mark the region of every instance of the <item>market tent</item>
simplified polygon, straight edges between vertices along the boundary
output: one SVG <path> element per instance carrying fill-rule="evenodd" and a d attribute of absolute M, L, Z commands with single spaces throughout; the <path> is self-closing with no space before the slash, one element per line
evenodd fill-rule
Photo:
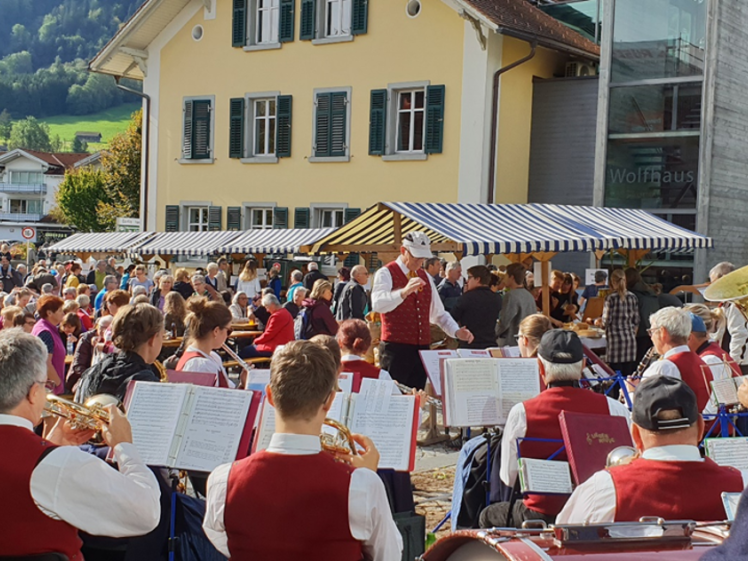
<path fill-rule="evenodd" d="M 155 235 L 151 232 L 109 232 L 107 233 L 80 233 L 74 234 L 65 239 L 58 242 L 49 247 L 47 251 L 63 253 L 124 253 L 133 247 L 143 243 Z"/>
<path fill-rule="evenodd" d="M 335 228 L 317 228 L 313 229 L 260 229 L 246 231 L 219 249 L 222 254 L 252 254 L 295 253 L 299 252 L 301 246 L 312 244 L 335 231 Z"/>
<path fill-rule="evenodd" d="M 163 257 L 176 255 L 187 256 L 203 256 L 218 253 L 219 249 L 241 235 L 241 231 L 204 231 L 202 232 L 159 232 L 145 243 L 132 248 L 131 252 L 143 255 L 159 255 Z"/>

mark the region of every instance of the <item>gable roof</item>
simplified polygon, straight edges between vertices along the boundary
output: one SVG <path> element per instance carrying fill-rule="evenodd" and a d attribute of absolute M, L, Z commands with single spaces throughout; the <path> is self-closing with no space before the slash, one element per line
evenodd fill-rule
<path fill-rule="evenodd" d="M 534 6 L 527 0 L 451 0 L 464 9 L 467 13 L 490 27 L 497 33 L 528 41 L 537 41 L 541 46 L 594 60 L 598 59 L 600 54 L 600 46 Z"/>
<path fill-rule="evenodd" d="M 45 172 L 52 175 L 56 174 L 61 175 L 66 171 L 72 169 L 75 163 L 90 156 L 88 153 L 49 153 L 26 149 L 18 149 L 0 154 L 0 166 L 6 163 L 22 157 L 35 161 L 45 167 Z"/>

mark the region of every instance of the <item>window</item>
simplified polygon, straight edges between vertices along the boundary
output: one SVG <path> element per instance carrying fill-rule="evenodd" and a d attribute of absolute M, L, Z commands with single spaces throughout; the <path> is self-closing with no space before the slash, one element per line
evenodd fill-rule
<path fill-rule="evenodd" d="M 42 202 L 41 200 L 9 199 L 10 212 L 14 214 L 42 214 Z"/>
<path fill-rule="evenodd" d="M 324 37 L 336 37 L 347 36 L 351 34 L 351 0 L 325 0 L 324 27 Z"/>
<path fill-rule="evenodd" d="M 200 232 L 209 230 L 209 207 L 187 207 L 187 231 Z"/>
<path fill-rule="evenodd" d="M 205 98 L 185 98 L 183 109 L 183 138 L 181 163 L 199 162 L 204 163 L 213 163 L 213 135 L 214 129 L 213 118 L 214 96 Z"/>
<path fill-rule="evenodd" d="M 315 111 L 313 141 L 313 155 L 309 161 L 349 161 L 350 157 L 349 139 L 350 135 L 350 106 L 351 88 L 343 88 L 341 89 L 331 89 L 315 90 Z"/>
<path fill-rule="evenodd" d="M 250 208 L 249 211 L 250 220 L 249 229 L 270 229 L 274 227 L 274 208 Z"/>
<path fill-rule="evenodd" d="M 232 46 L 242 48 L 247 51 L 280 48 L 282 43 L 294 41 L 295 0 L 233 0 L 232 25 Z"/>
<path fill-rule="evenodd" d="M 18 184 L 44 184 L 43 173 L 39 172 L 19 171 L 11 171 L 9 174 L 9 183 Z"/>
<path fill-rule="evenodd" d="M 351 41 L 355 35 L 366 34 L 368 26 L 368 6 L 369 0 L 301 0 L 300 39 L 305 40 L 311 40 L 320 43 Z"/>
<path fill-rule="evenodd" d="M 396 152 L 402 153 L 423 152 L 424 121 L 424 111 L 425 89 L 414 90 L 397 92 L 397 131 Z"/>
<path fill-rule="evenodd" d="M 264 44 L 273 44 L 278 43 L 279 9 L 279 0 L 255 0 L 256 4 L 255 33 L 255 44 L 261 45 Z"/>
<path fill-rule="evenodd" d="M 276 124 L 276 98 L 269 99 L 254 99 L 253 114 L 254 147 L 253 156 L 275 156 Z"/>
<path fill-rule="evenodd" d="M 344 223 L 344 209 L 317 209 L 317 220 L 316 220 L 318 227 L 324 228 L 333 227 L 341 227 Z"/>

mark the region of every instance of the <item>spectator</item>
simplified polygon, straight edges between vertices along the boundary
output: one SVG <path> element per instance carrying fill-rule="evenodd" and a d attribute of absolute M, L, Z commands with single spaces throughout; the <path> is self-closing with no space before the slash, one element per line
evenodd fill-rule
<path fill-rule="evenodd" d="M 318 263 L 314 261 L 310 261 L 307 266 L 308 273 L 304 276 L 303 280 L 303 284 L 306 289 L 311 292 L 317 280 L 327 280 L 327 277 L 320 272 Z"/>
<path fill-rule="evenodd" d="M 333 312 L 337 311 L 340 296 L 345 288 L 346 284 L 350 282 L 351 278 L 351 271 L 346 267 L 341 267 L 338 271 L 338 281 L 334 288 L 333 303 Z"/>
<path fill-rule="evenodd" d="M 101 291 L 104 287 L 105 283 L 105 279 L 107 275 L 107 263 L 103 260 L 97 261 L 95 266 L 88 274 L 86 280 L 86 284 L 96 284 L 97 290 Z"/>
<path fill-rule="evenodd" d="M 28 276 L 28 271 L 26 265 L 22 263 L 21 263 L 17 265 L 16 270 L 22 278 L 22 282 L 25 283 L 29 275 Z"/>
<path fill-rule="evenodd" d="M 23 331 L 30 334 L 31 333 L 36 322 L 33 314 L 27 311 L 19 311 L 13 318 L 13 327 L 19 327 L 23 329 Z"/>
<path fill-rule="evenodd" d="M 232 303 L 229 307 L 234 322 L 244 322 L 248 321 L 250 312 L 248 307 L 249 305 L 249 299 L 246 293 L 239 291 L 233 296 Z"/>
<path fill-rule="evenodd" d="M 77 296 L 77 288 L 73 287 L 67 287 L 63 289 L 63 299 L 67 301 L 72 300 L 74 300 Z"/>
<path fill-rule="evenodd" d="M 73 262 L 70 266 L 70 272 L 65 281 L 64 285 L 66 288 L 69 287 L 77 288 L 80 283 L 85 281 L 81 275 L 82 269 L 81 265 L 77 262 Z"/>
<path fill-rule="evenodd" d="M 165 297 L 163 310 L 165 329 L 171 331 L 174 337 L 183 336 L 185 331 L 185 321 L 187 314 L 186 302 L 179 292 L 175 291 L 170 291 Z"/>
<path fill-rule="evenodd" d="M 231 277 L 230 267 L 228 261 L 225 257 L 218 258 L 217 265 L 219 270 L 216 276 L 217 281 L 217 286 L 216 288 L 218 292 L 222 292 L 230 289 L 230 275 Z"/>
<path fill-rule="evenodd" d="M 652 290 L 643 280 L 639 272 L 634 268 L 627 268 L 625 271 L 627 290 L 631 292 L 636 296 L 637 300 L 640 319 L 636 337 L 637 349 L 635 361 L 639 363 L 648 350 L 652 345 L 652 341 L 648 333 L 650 328 L 650 316 L 660 309 L 659 300 Z"/>
<path fill-rule="evenodd" d="M 76 313 L 70 312 L 72 313 L 66 313 L 59 327 L 61 337 L 68 347 L 71 342 L 74 350 L 83 331 L 80 319 Z M 66 354 L 69 349 L 66 348 Z"/>
<path fill-rule="evenodd" d="M 175 282 L 172 289 L 176 291 L 186 300 L 194 294 L 194 290 L 190 282 L 190 276 L 187 270 L 183 268 L 178 268 L 175 273 Z"/>
<path fill-rule="evenodd" d="M 594 272 L 594 284 L 587 285 L 579 298 L 579 306 L 581 310 L 584 306 L 585 302 L 590 298 L 597 297 L 600 290 L 607 289 L 607 280 L 608 276 L 606 271 L 602 270 L 599 270 Z"/>
<path fill-rule="evenodd" d="M 677 296 L 663 291 L 663 287 L 662 283 L 654 283 L 651 287 L 658 300 L 659 308 L 670 307 L 683 307 L 683 301 Z"/>
<path fill-rule="evenodd" d="M 44 295 L 37 301 L 37 311 L 39 318 L 32 331 L 32 335 L 39 337 L 44 344 L 48 352 L 47 365 L 47 381 L 54 386 L 53 392 L 58 395 L 65 393 L 64 380 L 65 360 L 66 348 L 59 334 L 58 327 L 64 317 L 63 306 L 63 300 L 53 295 Z"/>
<path fill-rule="evenodd" d="M 28 288 L 33 290 L 40 294 L 43 292 L 42 288 L 46 283 L 53 287 L 57 286 L 55 276 L 48 272 L 47 268 L 39 267 L 31 279 L 27 283 Z"/>
<path fill-rule="evenodd" d="M 101 310 L 103 303 L 107 293 L 113 291 L 117 289 L 118 283 L 117 278 L 113 275 L 107 275 L 104 280 L 104 288 L 98 292 L 95 298 L 94 303 L 94 308 L 96 313 Z"/>
<path fill-rule="evenodd" d="M 128 290 L 131 276 L 136 267 L 134 264 L 130 264 L 125 270 L 122 276 L 119 288 L 122 290 Z"/>
<path fill-rule="evenodd" d="M 90 306 L 90 298 L 83 293 L 76 298 L 79 308 L 76 312 L 79 318 L 84 331 L 87 331 L 93 328 L 93 323 L 90 315 L 89 314 L 88 309 Z"/>
<path fill-rule="evenodd" d="M 41 286 L 41 294 L 44 295 L 49 295 L 53 294 L 55 290 L 55 286 L 54 285 L 49 283 L 46 283 Z"/>
<path fill-rule="evenodd" d="M 262 289 L 258 276 L 257 269 L 257 262 L 251 258 L 245 264 L 238 278 L 235 288 L 236 292 L 244 292 L 250 301 L 260 294 Z"/>
<path fill-rule="evenodd" d="M 341 321 L 349 319 L 357 319 L 364 320 L 367 306 L 368 308 L 368 298 L 364 287 L 367 283 L 369 278 L 369 273 L 366 267 L 362 265 L 356 265 L 351 272 L 352 280 L 344 284 L 344 289 L 339 296 L 336 307 L 336 320 Z"/>
<path fill-rule="evenodd" d="M 511 346 L 516 346 L 520 323 L 527 317 L 536 313 L 537 309 L 535 300 L 525 286 L 526 270 L 521 263 L 513 263 L 506 268 L 505 283 L 508 290 L 503 299 L 502 309 L 496 331 L 498 339 L 496 343 L 500 346 L 506 345 Z"/>
<path fill-rule="evenodd" d="M 161 275 L 158 280 L 158 287 L 153 292 L 149 302 L 163 312 L 165 298 L 172 289 L 174 284 L 174 278 L 168 274 Z"/>
<path fill-rule="evenodd" d="M 449 312 L 454 306 L 459 298 L 462 294 L 462 288 L 459 283 L 461 276 L 462 269 L 459 261 L 448 262 L 446 269 L 446 276 L 438 287 L 438 293 L 444 305 L 444 309 Z"/>
<path fill-rule="evenodd" d="M 564 273 L 563 275 L 560 289 L 552 293 L 551 298 L 552 303 L 551 308 L 550 317 L 553 324 L 558 327 L 562 327 L 566 323 L 571 323 L 576 319 L 576 315 L 579 309 L 578 304 L 578 295 L 573 289 L 573 277 L 568 273 Z"/>
<path fill-rule="evenodd" d="M 286 302 L 289 303 L 294 301 L 294 294 L 297 288 L 303 287 L 303 273 L 298 270 L 293 270 L 290 275 L 290 285 L 286 293 Z"/>
<path fill-rule="evenodd" d="M 223 298 L 216 292 L 214 288 L 205 282 L 205 277 L 200 274 L 194 274 L 191 278 L 191 282 L 194 290 L 194 295 L 205 297 L 212 301 L 223 303 Z"/>
<path fill-rule="evenodd" d="M 289 312 L 281 306 L 279 301 L 275 295 L 265 295 L 262 299 L 263 307 L 270 313 L 270 317 L 262 334 L 254 340 L 253 344 L 245 346 L 239 353 L 242 358 L 265 357 L 270 357 L 278 346 L 286 344 L 294 340 L 294 321 Z"/>
<path fill-rule="evenodd" d="M 308 322 L 309 328 L 309 332 L 305 334 L 308 339 L 315 335 L 325 335 L 336 336 L 338 325 L 330 310 L 333 295 L 331 282 L 323 279 L 318 279 L 315 283 L 309 298 L 304 300 L 303 305 L 309 315 Z"/>
<path fill-rule="evenodd" d="M 221 292 L 218 288 L 218 277 L 219 269 L 217 263 L 209 263 L 206 268 L 207 274 L 205 278 L 205 282 L 214 288 L 217 292 Z"/>
<path fill-rule="evenodd" d="M 605 328 L 607 344 L 606 361 L 614 371 L 619 372 L 625 377 L 633 373 L 636 368 L 636 334 L 639 322 L 638 303 L 635 295 L 627 290 L 625 274 L 621 269 L 616 269 L 611 273 L 610 284 L 614 292 L 606 297 L 602 318 L 595 323 Z M 616 397 L 617 393 L 611 397 Z"/>
<path fill-rule="evenodd" d="M 146 266 L 141 264 L 136 266 L 134 270 L 135 274 L 135 278 L 130 278 L 128 285 L 131 293 L 135 297 L 134 289 L 139 286 L 145 287 L 145 295 L 150 295 L 155 283 L 146 276 Z"/>
<path fill-rule="evenodd" d="M 114 276 L 118 279 L 122 276 L 118 271 L 118 267 L 116 263 L 116 259 L 114 257 L 110 257 L 107 262 L 106 269 L 106 274 Z"/>
<path fill-rule="evenodd" d="M 13 328 L 13 319 L 17 313 L 23 312 L 20 307 L 12 305 L 4 306 L 0 314 L 0 329 Z"/>
<path fill-rule="evenodd" d="M 307 294 L 307 290 L 302 286 L 296 288 L 293 293 L 293 300 L 284 304 L 284 308 L 288 310 L 294 320 L 296 318 L 302 306 L 304 300 Z"/>
<path fill-rule="evenodd" d="M 434 282 L 434 286 L 438 287 L 442 280 L 442 278 L 439 273 L 440 273 L 441 265 L 439 258 L 435 257 L 431 257 L 424 262 L 424 268 L 427 274 L 432 278 Z"/>
<path fill-rule="evenodd" d="M 474 336 L 473 342 L 460 341 L 460 346 L 464 348 L 477 349 L 484 349 L 495 346 L 496 342 L 495 332 L 502 304 L 501 294 L 492 292 L 489 286 L 491 274 L 485 266 L 478 265 L 468 269 L 467 273 L 466 292 L 459 297 L 449 313 L 460 326 L 468 328 Z"/>
<path fill-rule="evenodd" d="M 268 287 L 272 289 L 276 297 L 280 300 L 281 297 L 282 283 L 280 276 L 281 267 L 280 263 L 275 262 L 272 266 L 268 274 Z"/>

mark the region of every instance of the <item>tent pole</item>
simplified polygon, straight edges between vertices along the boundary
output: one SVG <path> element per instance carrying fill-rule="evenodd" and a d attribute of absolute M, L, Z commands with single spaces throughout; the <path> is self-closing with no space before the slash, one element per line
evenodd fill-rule
<path fill-rule="evenodd" d="M 550 272 L 549 267 L 549 261 L 543 260 L 541 263 L 542 289 L 542 310 L 544 315 L 549 316 L 550 312 L 550 293 L 548 281 Z"/>
<path fill-rule="evenodd" d="M 394 245 L 398 247 L 402 244 L 401 217 L 400 213 L 393 211 L 393 227 Z"/>

